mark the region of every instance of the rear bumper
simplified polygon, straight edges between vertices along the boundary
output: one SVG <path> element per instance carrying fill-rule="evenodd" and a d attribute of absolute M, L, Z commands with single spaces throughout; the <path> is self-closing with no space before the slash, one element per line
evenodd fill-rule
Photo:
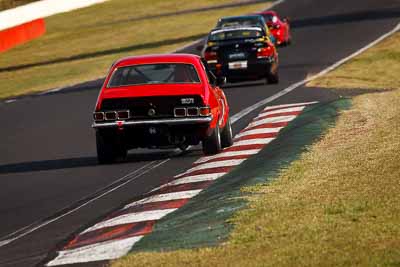
<path fill-rule="evenodd" d="M 133 126 L 152 125 L 165 125 L 174 126 L 178 125 L 199 124 L 210 124 L 213 118 L 212 116 L 207 116 L 208 117 L 185 118 L 158 119 L 152 120 L 119 121 L 107 122 L 100 122 L 102 123 L 94 122 L 91 127 L 98 129 L 101 128 L 117 128 Z"/>
<path fill-rule="evenodd" d="M 272 58 L 262 58 L 264 59 L 251 60 L 247 61 L 247 67 L 243 69 L 229 69 L 229 64 L 234 62 L 224 62 L 219 70 L 216 68 L 216 64 L 212 64 L 210 67 L 213 72 L 218 75 L 226 76 L 228 80 L 238 78 L 258 78 L 265 77 L 274 62 Z"/>

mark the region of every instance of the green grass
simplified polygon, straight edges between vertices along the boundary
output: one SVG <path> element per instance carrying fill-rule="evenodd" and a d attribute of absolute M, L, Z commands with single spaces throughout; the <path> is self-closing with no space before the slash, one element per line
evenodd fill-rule
<path fill-rule="evenodd" d="M 2 85 L 0 92 L 0 99 L 36 91 L 40 91 L 82 82 L 103 77 L 112 63 L 121 57 L 141 54 L 170 52 L 205 35 L 215 24 L 218 18 L 222 16 L 250 13 L 267 7 L 269 3 L 257 4 L 251 4 L 230 8 L 220 8 L 203 12 L 195 11 L 180 15 L 158 16 L 168 13 L 213 6 L 232 2 L 232 0 L 206 0 L 202 1 L 174 0 L 165 1 L 161 0 L 146 1 L 142 0 L 112 0 L 104 3 L 67 13 L 56 15 L 46 19 L 47 33 L 42 37 L 3 53 L 0 59 L 0 78 Z"/>
<path fill-rule="evenodd" d="M 228 241 L 219 246 L 163 252 L 147 252 L 133 253 L 112 263 L 112 267 L 141 266 L 400 266 L 400 91 L 399 63 L 394 56 L 400 52 L 400 35 L 399 33 L 319 80 L 312 82 L 311 86 L 328 87 L 335 85 L 335 90 L 345 96 L 352 96 L 352 107 L 342 111 L 334 127 L 330 128 L 319 141 L 310 146 L 307 151 L 280 173 L 273 182 L 244 188 L 243 192 L 252 192 L 248 208 L 238 212 L 231 221 L 235 226 Z M 375 67 L 370 69 L 371 61 Z"/>
<path fill-rule="evenodd" d="M 0 11 L 2 11 L 8 9 L 14 8 L 18 6 L 24 5 L 32 2 L 39 1 L 37 0 L 0 0 Z"/>

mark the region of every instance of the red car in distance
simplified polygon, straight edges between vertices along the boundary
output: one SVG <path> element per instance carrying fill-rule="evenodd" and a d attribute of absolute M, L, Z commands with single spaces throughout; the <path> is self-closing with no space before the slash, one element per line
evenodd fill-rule
<path fill-rule="evenodd" d="M 233 144 L 229 114 L 229 106 L 224 92 L 218 87 L 226 81 L 224 77 L 216 78 L 209 70 L 207 64 L 199 56 L 186 54 L 169 54 L 167 55 L 152 55 L 123 58 L 112 65 L 99 94 L 95 109 L 93 127 L 96 132 L 97 155 L 99 163 L 109 163 L 120 157 L 126 157 L 128 150 L 134 148 L 179 148 L 184 150 L 190 145 L 198 145 L 201 141 L 204 154 L 214 154 Z"/>
<path fill-rule="evenodd" d="M 290 28 L 290 23 L 288 18 L 281 19 L 278 14 L 274 11 L 263 11 L 256 14 L 262 15 L 267 25 L 270 30 L 272 35 L 276 38 L 276 45 L 281 46 L 289 45 L 290 44 L 292 40 Z"/>

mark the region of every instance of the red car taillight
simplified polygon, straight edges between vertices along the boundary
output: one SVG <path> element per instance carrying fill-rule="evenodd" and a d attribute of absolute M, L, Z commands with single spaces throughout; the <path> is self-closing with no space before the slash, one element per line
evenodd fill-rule
<path fill-rule="evenodd" d="M 97 121 L 103 121 L 105 119 L 105 115 L 104 112 L 94 112 L 93 115 L 94 120 Z"/>
<path fill-rule="evenodd" d="M 109 112 L 105 112 L 105 120 L 116 120 L 118 116 L 117 112 L 115 111 L 107 111 Z"/>
<path fill-rule="evenodd" d="M 272 57 L 274 53 L 273 48 L 271 46 L 267 46 L 267 47 L 258 48 L 257 53 L 257 58 L 265 58 Z"/>
<path fill-rule="evenodd" d="M 118 117 L 118 119 L 122 120 L 125 119 L 129 119 L 130 115 L 129 110 L 123 110 L 121 111 L 117 111 Z"/>
<path fill-rule="evenodd" d="M 209 107 L 185 107 L 176 107 L 178 108 L 174 108 L 174 116 L 177 117 L 183 117 L 206 116 L 210 116 L 211 114 L 211 108 Z"/>
<path fill-rule="evenodd" d="M 190 107 L 188 108 L 187 109 L 187 116 L 198 116 L 199 114 L 199 109 L 196 107 Z"/>
<path fill-rule="evenodd" d="M 186 108 L 175 108 L 174 111 L 174 116 L 177 117 L 182 117 L 186 116 Z"/>
<path fill-rule="evenodd" d="M 204 53 L 204 57 L 207 62 L 210 63 L 217 63 L 217 52 L 213 51 L 205 51 Z"/>
<path fill-rule="evenodd" d="M 211 108 L 209 107 L 201 107 L 199 110 L 200 117 L 201 116 L 209 116 L 211 113 Z"/>

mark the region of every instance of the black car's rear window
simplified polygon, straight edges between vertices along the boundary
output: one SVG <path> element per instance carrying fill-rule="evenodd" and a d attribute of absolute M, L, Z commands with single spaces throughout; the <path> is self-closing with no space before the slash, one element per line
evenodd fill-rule
<path fill-rule="evenodd" d="M 263 26 L 262 23 L 258 17 L 243 17 L 237 18 L 239 17 L 235 17 L 233 18 L 223 18 L 219 20 L 216 26 L 216 28 L 230 27 L 241 26 Z"/>
<path fill-rule="evenodd" d="M 218 30 L 211 32 L 209 37 L 209 41 L 220 41 L 236 39 L 253 38 L 258 38 L 263 36 L 263 32 L 261 30 L 249 29 L 235 29 L 233 30 Z"/>
<path fill-rule="evenodd" d="M 111 88 L 123 86 L 147 84 L 163 84 L 186 83 L 201 83 L 197 72 L 194 66 L 190 64 L 176 63 L 161 63 L 159 64 L 151 64 L 135 65 L 117 68 L 114 72 L 109 82 L 107 87 Z"/>

